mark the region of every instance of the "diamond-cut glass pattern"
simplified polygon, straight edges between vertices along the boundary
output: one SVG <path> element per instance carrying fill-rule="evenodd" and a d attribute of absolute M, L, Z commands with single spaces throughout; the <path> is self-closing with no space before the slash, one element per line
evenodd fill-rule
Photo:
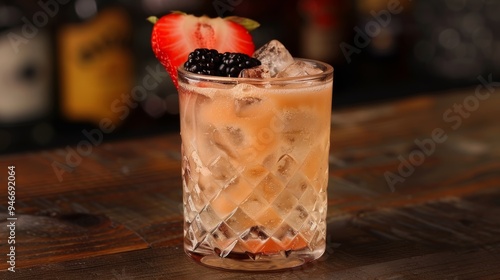
<path fill-rule="evenodd" d="M 284 155 L 280 157 L 278 161 L 274 167 L 273 173 L 285 184 L 292 178 L 296 171 L 298 167 L 298 163 L 296 162 L 294 158 L 287 154 L 284 154 Z"/>
<path fill-rule="evenodd" d="M 326 214 L 326 185 L 328 178 L 327 158 L 328 150 L 321 145 L 311 145 L 310 135 L 306 137 L 295 130 L 284 132 L 284 145 L 267 154 L 260 156 L 260 160 L 252 160 L 252 164 L 241 165 L 234 156 L 243 151 L 231 151 L 239 143 L 248 143 L 249 140 L 242 130 L 232 124 L 225 124 L 220 126 L 210 126 L 211 132 L 198 143 L 194 140 L 182 148 L 182 174 L 184 194 L 184 205 L 186 248 L 191 251 L 208 252 L 224 257 L 232 253 L 242 253 L 253 259 L 261 258 L 259 254 L 280 254 L 286 257 L 291 250 L 310 250 L 315 247 L 314 243 L 323 242 L 326 229 L 324 218 Z M 210 148 L 204 151 L 195 150 L 199 145 Z M 217 131 L 219 138 L 209 139 Z"/>
<path fill-rule="evenodd" d="M 266 201 L 271 202 L 274 200 L 285 187 L 285 185 L 272 174 L 268 174 L 256 187 L 253 193 L 257 193 L 263 197 Z"/>
<path fill-rule="evenodd" d="M 224 192 L 220 192 L 218 196 L 213 199 L 210 203 L 209 206 L 214 209 L 215 214 L 220 218 L 218 219 L 223 219 L 229 215 L 235 209 L 236 205 Z"/>
<path fill-rule="evenodd" d="M 246 168 L 236 167 L 229 157 L 218 156 L 205 167 L 183 164 L 183 173 L 190 176 L 183 176 L 185 191 L 185 233 L 190 242 L 186 242 L 187 246 L 192 246 L 191 250 L 198 248 L 207 248 L 222 257 L 235 250 L 246 252 L 255 258 L 259 252 L 277 252 L 313 247 L 309 244 L 320 241 L 326 230 L 322 217 L 325 213 L 326 193 L 317 191 L 327 186 L 317 187 L 327 181 L 328 172 L 311 172 L 311 166 L 297 161 L 291 155 L 285 154 L 279 157 L 274 157 L 275 164 L 257 165 Z M 193 176 L 192 173 L 194 169 L 206 171 Z M 198 160 L 184 160 L 189 163 L 194 163 Z M 315 155 L 309 154 L 303 157 L 307 159 Z"/>
<path fill-rule="evenodd" d="M 286 189 L 284 189 L 278 196 L 274 201 L 272 204 L 272 208 L 282 217 L 286 217 L 291 210 L 295 207 L 298 202 L 297 198 L 293 195 L 293 193 Z"/>
<path fill-rule="evenodd" d="M 182 145 L 181 154 L 184 218 L 185 250 L 193 259 L 209 266 L 250 270 L 276 269 L 297 266 L 318 258 L 324 252 L 326 227 L 326 190 L 328 179 L 328 156 L 329 152 L 332 81 L 329 73 L 322 79 L 307 80 L 307 86 L 303 86 L 304 81 L 275 85 L 274 80 L 261 84 L 233 83 L 190 77 L 179 77 L 179 97 Z"/>
<path fill-rule="evenodd" d="M 262 214 L 260 213 L 266 212 L 268 208 L 268 202 L 257 192 L 252 192 L 247 198 L 240 206 L 239 208 L 241 209 L 251 217 L 255 219 L 256 218 Z"/>

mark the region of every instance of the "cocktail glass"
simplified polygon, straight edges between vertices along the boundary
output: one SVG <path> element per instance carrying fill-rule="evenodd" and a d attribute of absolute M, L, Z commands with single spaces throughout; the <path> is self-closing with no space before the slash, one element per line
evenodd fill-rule
<path fill-rule="evenodd" d="M 178 71 L 182 150 L 182 173 L 184 220 L 184 249 L 191 258 L 207 266 L 229 269 L 258 271 L 291 268 L 319 258 L 325 252 L 329 145 L 333 76 L 333 69 L 330 65 L 313 60 L 295 59 L 309 68 L 315 70 L 314 74 L 294 77 L 260 79 L 220 77 L 190 73 L 180 67 Z"/>

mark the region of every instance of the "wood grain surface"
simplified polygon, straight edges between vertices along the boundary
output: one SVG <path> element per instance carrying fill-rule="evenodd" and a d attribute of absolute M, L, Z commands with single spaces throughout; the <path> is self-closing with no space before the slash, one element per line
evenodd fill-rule
<path fill-rule="evenodd" d="M 182 192 L 180 174 L 180 136 L 176 134 L 111 142 L 106 140 L 98 146 L 86 146 L 84 135 L 79 145 L 37 152 L 0 156 L 0 185 L 7 185 L 7 166 L 14 164 L 16 171 L 16 273 L 7 272 L 7 197 L 3 195 L 0 202 L 0 279 L 194 279 L 330 279 L 500 279 L 500 101 L 500 94 L 494 93 L 483 101 L 476 98 L 474 89 L 417 96 L 404 100 L 334 111 L 332 118 L 329 194 L 327 251 L 320 260 L 295 269 L 269 273 L 246 273 L 215 270 L 196 264 L 185 255 L 182 248 Z"/>

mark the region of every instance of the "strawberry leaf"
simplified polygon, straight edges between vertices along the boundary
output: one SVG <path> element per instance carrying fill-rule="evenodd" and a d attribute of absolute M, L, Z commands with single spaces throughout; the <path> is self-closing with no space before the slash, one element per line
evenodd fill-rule
<path fill-rule="evenodd" d="M 155 24 L 159 19 L 155 16 L 151 16 L 147 18 L 147 22 L 148 21 L 153 24 Z"/>
<path fill-rule="evenodd" d="M 246 30 L 251 31 L 252 31 L 259 27 L 260 25 L 258 22 L 251 19 L 242 17 L 234 16 L 230 16 L 223 19 L 234 22 L 243 26 Z"/>

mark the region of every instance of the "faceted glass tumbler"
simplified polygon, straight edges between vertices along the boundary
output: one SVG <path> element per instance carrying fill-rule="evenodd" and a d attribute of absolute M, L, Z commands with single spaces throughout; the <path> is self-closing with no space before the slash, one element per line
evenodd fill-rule
<path fill-rule="evenodd" d="M 178 72 L 182 149 L 182 173 L 184 220 L 184 249 L 191 258 L 207 266 L 236 270 L 258 271 L 291 268 L 319 258 L 325 252 L 329 145 L 333 76 L 333 69 L 330 65 L 312 60 L 298 59 L 307 66 L 316 69 L 315 74 L 297 77 L 261 79 L 217 77 L 190 73 L 180 68 Z"/>

